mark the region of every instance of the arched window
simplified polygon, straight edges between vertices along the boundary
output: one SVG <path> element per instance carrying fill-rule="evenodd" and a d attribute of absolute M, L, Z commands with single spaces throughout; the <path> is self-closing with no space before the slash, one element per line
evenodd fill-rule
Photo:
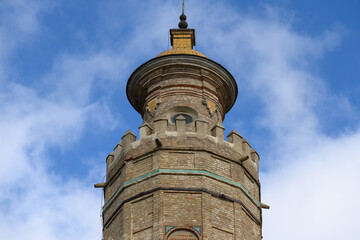
<path fill-rule="evenodd" d="M 169 232 L 166 239 L 169 240 L 199 240 L 200 238 L 198 234 L 192 229 L 188 228 L 175 228 Z"/>
<path fill-rule="evenodd" d="M 176 120 L 179 116 L 183 116 L 186 120 L 186 124 L 193 122 L 193 119 L 189 114 L 185 113 L 178 113 L 176 114 L 171 117 L 171 120 L 174 124 L 176 121 Z"/>
<path fill-rule="evenodd" d="M 168 119 L 171 121 L 169 122 L 175 123 L 177 118 L 180 116 L 183 116 L 186 120 L 186 124 L 188 124 L 194 122 L 198 117 L 198 112 L 193 109 L 189 107 L 185 106 L 177 106 L 168 110 L 166 114 Z"/>

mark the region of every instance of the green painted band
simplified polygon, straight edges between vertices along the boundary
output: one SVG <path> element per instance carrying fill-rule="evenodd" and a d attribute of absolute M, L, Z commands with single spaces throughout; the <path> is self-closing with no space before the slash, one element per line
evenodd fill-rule
<path fill-rule="evenodd" d="M 213 178 L 232 184 L 241 188 L 250 198 L 259 208 L 261 205 L 249 192 L 243 185 L 230 179 L 226 178 L 210 172 L 203 170 L 192 170 L 172 169 L 158 169 L 148 173 L 135 178 L 125 182 L 121 185 L 119 187 L 117 190 L 103 207 L 104 211 L 110 204 L 114 199 L 121 191 L 124 187 L 138 181 L 156 174 L 160 173 L 191 174 L 199 174 L 206 175 Z"/>

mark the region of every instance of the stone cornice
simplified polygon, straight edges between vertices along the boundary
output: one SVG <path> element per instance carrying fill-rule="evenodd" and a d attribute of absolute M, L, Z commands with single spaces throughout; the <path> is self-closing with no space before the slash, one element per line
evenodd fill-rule
<path fill-rule="evenodd" d="M 168 55 L 154 58 L 144 63 L 133 72 L 127 83 L 126 91 L 128 99 L 134 108 L 141 114 L 142 114 L 145 101 L 146 88 L 153 81 L 161 81 L 161 77 L 167 74 L 181 74 L 190 78 L 200 78 L 212 85 L 216 87 L 219 91 L 220 96 L 219 97 L 223 102 L 219 104 L 224 105 L 224 114 L 229 111 L 235 102 L 237 95 L 237 91 L 238 91 L 236 82 L 232 75 L 221 65 L 214 61 L 204 57 L 184 54 L 180 54 L 176 55 Z M 164 68 L 169 69 L 174 68 L 174 71 L 169 73 L 163 73 Z M 175 70 L 180 66 L 182 70 L 179 72 Z M 196 71 L 191 71 L 195 69 Z"/>

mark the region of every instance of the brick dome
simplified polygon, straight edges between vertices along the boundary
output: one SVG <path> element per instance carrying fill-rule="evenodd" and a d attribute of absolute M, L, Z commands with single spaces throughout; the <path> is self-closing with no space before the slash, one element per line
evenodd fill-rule
<path fill-rule="evenodd" d="M 170 49 L 163 52 L 158 55 L 157 57 L 167 55 L 168 55 L 185 54 L 201 56 L 201 57 L 205 57 L 208 58 L 205 55 L 200 52 L 193 49 L 185 48 L 177 48 L 175 49 Z"/>

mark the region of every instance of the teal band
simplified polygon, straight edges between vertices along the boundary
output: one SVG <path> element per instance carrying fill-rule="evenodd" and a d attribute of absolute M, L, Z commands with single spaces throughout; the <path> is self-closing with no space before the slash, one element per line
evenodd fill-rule
<path fill-rule="evenodd" d="M 237 182 L 227 178 L 218 175 L 204 170 L 192 170 L 172 169 L 158 169 L 148 173 L 135 178 L 130 180 L 123 183 L 112 196 L 107 203 L 103 206 L 103 210 L 105 210 L 119 193 L 121 192 L 123 188 L 136 182 L 152 176 L 155 175 L 163 173 L 176 174 L 196 174 L 205 175 L 218 180 L 240 187 L 257 206 L 260 207 L 261 205 L 249 192 L 243 185 Z"/>

